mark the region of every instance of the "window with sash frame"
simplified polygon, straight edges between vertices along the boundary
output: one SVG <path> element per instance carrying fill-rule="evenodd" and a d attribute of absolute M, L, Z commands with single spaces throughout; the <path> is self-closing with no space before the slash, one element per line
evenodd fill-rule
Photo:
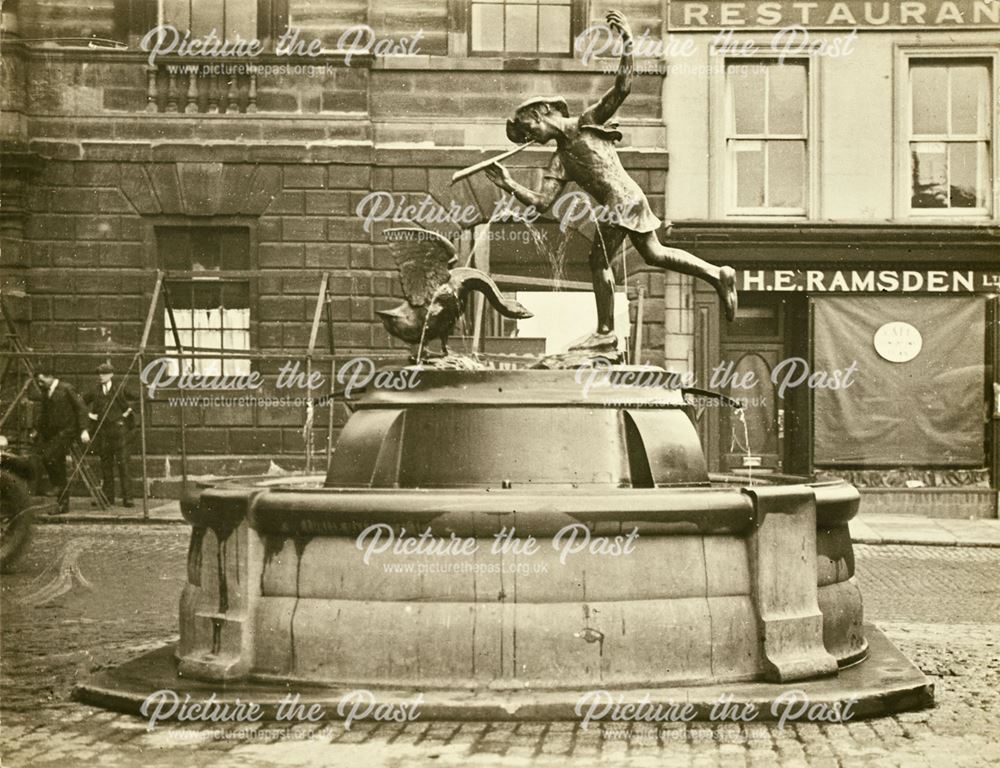
<path fill-rule="evenodd" d="M 165 305 L 163 314 L 164 346 L 175 353 L 169 368 L 170 374 L 178 374 L 183 369 L 206 375 L 236 375 L 250 373 L 251 359 L 232 354 L 250 350 L 250 282 L 246 276 L 228 276 L 226 271 L 248 271 L 250 267 L 249 231 L 244 227 L 162 226 L 155 229 L 160 264 L 168 274 L 164 282 L 169 308 Z M 182 277 L 171 277 L 170 272 L 191 273 Z"/>
<path fill-rule="evenodd" d="M 284 32 L 288 23 L 288 0 L 113 0 L 115 5 L 114 16 L 115 24 L 114 37 L 124 42 L 141 40 L 152 28 L 162 24 L 171 24 L 181 33 L 190 32 L 191 36 L 201 38 L 214 30 L 221 39 L 235 40 L 237 34 L 244 40 L 258 39 L 268 45 Z"/>
<path fill-rule="evenodd" d="M 725 176 L 726 210 L 730 214 L 805 216 L 808 212 L 809 186 L 809 119 L 808 62 L 804 60 L 762 60 L 730 59 L 726 65 L 726 167 Z"/>
<path fill-rule="evenodd" d="M 993 175 L 991 157 L 992 113 L 990 60 L 937 58 L 910 58 L 908 71 L 909 179 L 910 211 L 912 215 L 989 215 Z"/>
<path fill-rule="evenodd" d="M 257 38 L 257 17 L 258 9 L 256 0 L 158 0 L 158 23 L 171 25 L 180 30 L 189 30 L 193 37 L 203 37 L 214 31 L 219 38 L 226 40 L 235 40 L 238 34 L 244 40 Z"/>
<path fill-rule="evenodd" d="M 469 8 L 469 45 L 471 53 L 478 54 L 537 56 L 572 56 L 574 33 L 580 31 L 574 29 L 574 3 L 579 0 L 471 0 Z"/>

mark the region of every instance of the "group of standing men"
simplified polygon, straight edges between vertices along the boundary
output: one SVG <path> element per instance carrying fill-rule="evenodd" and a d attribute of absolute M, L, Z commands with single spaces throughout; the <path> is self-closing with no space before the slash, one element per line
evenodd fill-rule
<path fill-rule="evenodd" d="M 100 458 L 103 494 L 113 503 L 115 496 L 115 477 L 117 473 L 122 502 L 125 507 L 133 506 L 128 468 L 130 433 L 134 425 L 134 398 L 115 382 L 113 368 L 108 362 L 97 367 L 99 384 L 83 397 L 69 384 L 60 380 L 49 372 L 37 372 L 35 380 L 41 394 L 40 406 L 37 410 L 34 435 L 38 452 L 58 499 L 58 515 L 69 512 L 69 497 L 66 459 L 77 439 L 85 445 L 90 444 L 93 431 L 93 448 Z"/>

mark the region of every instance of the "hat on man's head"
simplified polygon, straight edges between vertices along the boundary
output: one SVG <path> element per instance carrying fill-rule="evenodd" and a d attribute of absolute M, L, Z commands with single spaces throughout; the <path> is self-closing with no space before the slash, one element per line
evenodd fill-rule
<path fill-rule="evenodd" d="M 524 128 L 519 119 L 521 112 L 532 107 L 544 105 L 560 113 L 565 117 L 569 117 L 569 111 L 565 99 L 555 96 L 543 96 L 541 97 L 534 97 L 522 103 L 515 109 L 513 119 L 508 119 L 506 125 L 506 134 L 509 140 L 516 143 L 523 143 L 529 140 Z"/>
<path fill-rule="evenodd" d="M 110 363 L 104 362 L 99 365 L 95 371 L 99 374 L 114 374 L 114 369 Z"/>

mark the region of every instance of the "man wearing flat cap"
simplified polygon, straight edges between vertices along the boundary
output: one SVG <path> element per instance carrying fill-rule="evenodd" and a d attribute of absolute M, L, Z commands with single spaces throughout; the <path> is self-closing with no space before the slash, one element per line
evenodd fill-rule
<path fill-rule="evenodd" d="M 597 306 L 598 324 L 597 331 L 581 343 L 574 345 L 574 349 L 603 349 L 618 344 L 613 330 L 614 290 L 611 262 L 626 236 L 648 265 L 695 276 L 711 284 L 719 294 L 727 319 L 733 320 L 737 307 L 735 272 L 731 267 L 717 267 L 684 250 L 664 246 L 655 234 L 662 224 L 653 212 L 643 191 L 624 169 L 613 143 L 623 138 L 615 123 L 608 122 L 630 92 L 633 71 L 632 34 L 624 15 L 612 10 L 607 16 L 607 22 L 622 38 L 623 52 L 614 84 L 601 98 L 578 117 L 570 117 L 566 101 L 558 97 L 533 98 L 517 107 L 513 119 L 507 121 L 507 137 L 516 144 L 532 141 L 542 144 L 555 140 L 557 149 L 544 175 L 541 187 L 535 191 L 516 182 L 502 165 L 496 163 L 486 169 L 485 174 L 497 186 L 511 193 L 522 203 L 543 212 L 552 206 L 568 182 L 574 182 L 597 202 L 594 218 L 597 225 L 590 255 L 590 267 Z"/>
<path fill-rule="evenodd" d="M 129 439 L 134 420 L 133 407 L 136 400 L 122 389 L 115 379 L 113 367 L 108 363 L 103 363 L 96 369 L 101 383 L 86 397 L 90 419 L 96 430 L 94 437 L 94 447 L 100 459 L 102 474 L 102 489 L 106 498 L 113 503 L 115 496 L 115 473 L 117 469 L 123 506 L 132 507 L 130 480 L 128 465 L 130 456 Z"/>

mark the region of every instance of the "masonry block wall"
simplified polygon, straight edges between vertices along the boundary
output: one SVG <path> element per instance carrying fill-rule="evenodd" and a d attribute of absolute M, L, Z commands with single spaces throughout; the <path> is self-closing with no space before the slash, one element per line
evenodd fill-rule
<path fill-rule="evenodd" d="M 137 370 L 136 354 L 162 258 L 157 249 L 156 227 L 182 224 L 244 227 L 251 235 L 251 347 L 266 384 L 255 396 L 300 395 L 275 389 L 278 367 L 289 360 L 304 360 L 322 273 L 330 272 L 332 327 L 338 364 L 357 355 L 402 362 L 410 350 L 387 335 L 374 313 L 401 300 L 397 272 L 381 232 L 404 221 L 381 222 L 367 230 L 356 210 L 371 191 L 480 206 L 484 221 L 498 192 L 482 178 L 451 187 L 451 173 L 508 146 L 502 123 L 519 101 L 539 91 L 562 93 L 579 110 L 609 86 L 609 76 L 571 62 L 473 61 L 446 56 L 454 24 L 450 2 L 398 4 L 380 1 L 367 4 L 368 24 L 388 23 L 385 34 L 399 34 L 417 18 L 432 32 L 427 55 L 398 61 L 330 57 L 320 75 L 262 75 L 258 80 L 256 112 L 165 113 L 162 91 L 151 101 L 146 60 L 138 53 L 10 45 L 4 52 L 4 135 L 18 135 L 25 155 L 20 218 L 4 231 L 4 291 L 22 307 L 25 337 L 34 349 L 75 353 L 50 359 L 56 373 L 85 390 L 93 386 L 95 364 L 110 358 L 118 371 Z M 305 465 L 304 405 L 206 407 L 191 404 L 184 409 L 189 474 L 251 473 Z M 662 218 L 667 163 L 658 76 L 640 77 L 622 117 L 626 140 L 621 157 Z M 632 297 L 644 286 L 644 361 L 659 365 L 675 357 L 667 342 L 670 288 L 663 275 L 650 271 L 630 252 L 626 272 Z M 176 476 L 181 449 L 180 412 L 168 399 L 181 393 L 164 389 L 149 403 L 147 436 L 152 476 Z M 22 37 L 104 32 L 112 2 L 89 5 L 86 16 L 76 18 L 58 4 L 34 7 L 18 19 Z M 313 24 L 331 34 L 366 3 L 349 3 L 310 5 Z M 509 164 L 520 180 L 537 184 L 552 149 L 524 151 Z M 321 468 L 330 411 L 324 404 L 313 412 L 313 445 Z M 146 363 L 165 352 L 162 307 L 155 311 Z M 4 145 L 5 206 L 15 178 L 8 171 L 13 150 Z M 332 410 L 334 440 L 349 412 L 339 401 Z M 570 253 L 568 259 L 585 266 L 586 253 Z M 326 348 L 325 317 L 316 348 Z M 654 15 L 656 3 L 631 3 Z M 328 376 L 328 362 L 315 365 Z"/>

